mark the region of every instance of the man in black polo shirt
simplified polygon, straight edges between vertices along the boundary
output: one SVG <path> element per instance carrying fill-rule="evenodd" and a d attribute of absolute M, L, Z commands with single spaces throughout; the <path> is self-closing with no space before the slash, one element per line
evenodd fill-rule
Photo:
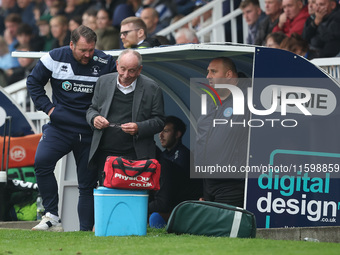
<path fill-rule="evenodd" d="M 210 87 L 215 88 L 221 100 L 221 104 L 216 107 L 212 100 L 208 101 L 207 106 L 207 114 L 199 117 L 197 121 L 197 132 L 195 148 L 195 166 L 206 167 L 214 166 L 218 165 L 222 167 L 230 166 L 238 171 L 235 172 L 225 172 L 206 175 L 203 181 L 203 191 L 204 195 L 202 200 L 228 204 L 240 207 L 243 207 L 244 201 L 245 173 L 239 171 L 241 167 L 247 165 L 247 150 L 249 135 L 249 125 L 218 125 L 214 127 L 212 123 L 214 119 L 225 119 L 230 123 L 247 123 L 250 118 L 250 112 L 248 107 L 244 106 L 245 111 L 243 115 L 234 114 L 233 95 L 229 89 L 214 87 L 218 84 L 227 84 L 237 86 L 246 96 L 248 86 L 250 86 L 250 80 L 247 78 L 240 78 L 246 76 L 242 73 L 238 73 L 235 64 L 231 58 L 223 57 L 219 57 L 214 59 L 209 63 L 207 77 Z"/>

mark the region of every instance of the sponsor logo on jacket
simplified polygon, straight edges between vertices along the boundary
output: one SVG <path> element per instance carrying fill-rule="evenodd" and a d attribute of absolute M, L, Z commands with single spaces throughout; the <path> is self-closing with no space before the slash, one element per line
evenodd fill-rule
<path fill-rule="evenodd" d="M 68 66 L 66 65 L 62 65 L 61 67 L 61 71 L 64 72 L 68 72 Z"/>
<path fill-rule="evenodd" d="M 66 81 L 62 83 L 62 88 L 66 91 L 70 91 L 72 88 L 72 84 L 70 82 Z"/>
<path fill-rule="evenodd" d="M 90 94 L 93 93 L 94 89 L 94 85 L 92 84 L 88 85 L 80 83 L 73 83 L 73 86 L 71 82 L 67 81 L 66 81 L 62 83 L 62 88 L 66 91 L 71 91 L 71 90 L 75 92 L 88 93 Z"/>
<path fill-rule="evenodd" d="M 93 66 L 92 68 L 91 66 L 92 74 L 96 76 L 99 75 L 100 69 L 98 66 Z"/>
<path fill-rule="evenodd" d="M 97 56 L 94 56 L 93 59 L 95 61 L 97 61 L 101 63 L 106 64 L 108 63 L 108 60 L 106 59 L 101 58 Z"/>

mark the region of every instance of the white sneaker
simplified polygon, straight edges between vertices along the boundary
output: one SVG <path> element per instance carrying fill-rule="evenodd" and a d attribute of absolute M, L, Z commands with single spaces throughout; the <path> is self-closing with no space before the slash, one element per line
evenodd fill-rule
<path fill-rule="evenodd" d="M 49 231 L 58 232 L 62 232 L 64 231 L 62 227 L 61 221 L 60 219 L 57 221 L 45 215 L 41 217 L 43 218 L 42 219 L 39 224 L 32 228 L 32 230 L 39 231 Z"/>

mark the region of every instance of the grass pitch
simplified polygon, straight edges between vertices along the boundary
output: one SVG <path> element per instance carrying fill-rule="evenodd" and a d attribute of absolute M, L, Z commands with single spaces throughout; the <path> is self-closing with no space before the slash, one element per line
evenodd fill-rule
<path fill-rule="evenodd" d="M 318 243 L 299 241 L 290 241 L 266 240 L 257 238 L 253 239 L 246 239 L 219 237 L 210 237 L 187 235 L 178 235 L 166 233 L 165 229 L 148 229 L 147 236 L 106 237 L 96 237 L 93 232 L 69 232 L 59 233 L 12 229 L 0 229 L 0 255 L 17 254 L 29 255 L 34 254 L 64 255 L 69 254 L 77 255 L 86 254 L 96 254 L 133 255 L 131 254 L 145 255 L 158 254 L 156 255 L 171 254 L 177 255 L 184 254 L 194 254 L 192 255 L 207 254 L 235 254 L 239 255 L 250 254 L 261 255 L 272 254 L 276 255 L 281 254 L 318 255 L 323 254 L 327 255 L 334 254 L 338 255 L 340 250 L 340 244 L 334 243 Z"/>

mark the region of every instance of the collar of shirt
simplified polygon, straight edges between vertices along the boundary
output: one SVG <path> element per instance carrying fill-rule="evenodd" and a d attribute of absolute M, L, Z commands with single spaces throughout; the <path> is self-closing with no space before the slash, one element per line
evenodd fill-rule
<path fill-rule="evenodd" d="M 142 40 L 141 41 L 136 44 L 139 45 L 144 42 L 144 39 Z"/>
<path fill-rule="evenodd" d="M 178 150 L 182 143 L 183 142 L 179 141 L 178 142 L 170 151 L 166 149 L 163 151 L 168 157 L 170 157 L 174 155 L 175 155 L 176 151 Z"/>
<path fill-rule="evenodd" d="M 117 77 L 117 87 L 123 94 L 127 94 L 133 92 L 135 90 L 136 86 L 136 80 L 133 81 L 130 85 L 126 86 L 121 85 L 119 81 L 118 76 Z"/>

